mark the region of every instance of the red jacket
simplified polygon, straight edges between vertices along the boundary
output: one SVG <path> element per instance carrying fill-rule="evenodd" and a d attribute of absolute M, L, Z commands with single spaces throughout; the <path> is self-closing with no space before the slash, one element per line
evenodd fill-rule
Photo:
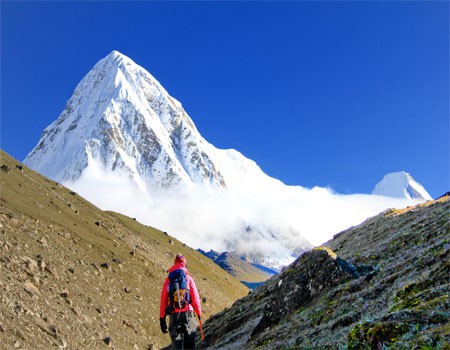
<path fill-rule="evenodd" d="M 190 304 L 183 308 L 174 310 L 173 312 L 179 312 L 194 311 L 200 318 L 202 312 L 201 307 L 201 303 L 198 291 L 194 280 L 189 274 L 184 264 L 178 263 L 172 266 L 168 271 L 169 273 L 175 270 L 181 269 L 185 272 L 186 276 L 187 288 L 190 294 Z M 162 289 L 161 293 L 160 312 L 160 318 L 165 318 L 165 313 L 166 307 L 169 305 L 170 301 L 168 294 L 169 288 L 169 280 L 166 276 Z"/>

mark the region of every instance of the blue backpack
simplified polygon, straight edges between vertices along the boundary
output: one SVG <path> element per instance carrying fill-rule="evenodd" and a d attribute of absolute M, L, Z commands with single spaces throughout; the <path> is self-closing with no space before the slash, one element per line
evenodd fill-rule
<path fill-rule="evenodd" d="M 189 290 L 187 284 L 187 277 L 185 271 L 182 269 L 177 269 L 169 273 L 168 277 L 169 281 L 169 293 L 170 305 L 175 309 L 181 309 L 187 306 L 190 302 L 190 297 Z"/>

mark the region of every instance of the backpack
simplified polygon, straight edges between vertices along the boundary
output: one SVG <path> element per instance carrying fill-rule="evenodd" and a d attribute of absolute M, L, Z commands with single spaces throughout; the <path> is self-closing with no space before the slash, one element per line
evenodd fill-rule
<path fill-rule="evenodd" d="M 169 273 L 168 277 L 169 281 L 169 293 L 170 305 L 175 309 L 181 309 L 187 306 L 190 302 L 190 297 L 189 290 L 187 284 L 187 277 L 186 272 L 182 269 L 177 269 Z"/>

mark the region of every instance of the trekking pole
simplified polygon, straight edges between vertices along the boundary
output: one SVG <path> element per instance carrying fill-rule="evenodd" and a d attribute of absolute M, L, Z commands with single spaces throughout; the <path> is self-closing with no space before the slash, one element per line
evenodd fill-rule
<path fill-rule="evenodd" d="M 203 343 L 205 339 L 205 337 L 203 331 L 202 323 L 201 318 L 197 316 L 199 322 L 199 326 L 202 340 Z"/>

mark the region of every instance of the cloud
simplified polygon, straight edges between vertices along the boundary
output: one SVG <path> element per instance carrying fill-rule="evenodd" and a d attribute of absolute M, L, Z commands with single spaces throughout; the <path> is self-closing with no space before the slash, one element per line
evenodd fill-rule
<path fill-rule="evenodd" d="M 388 208 L 402 208 L 414 203 L 407 200 L 365 194 L 344 195 L 338 194 L 327 188 L 316 187 L 309 189 L 299 186 L 286 186 L 279 182 L 275 182 L 262 188 L 250 188 L 245 192 L 233 190 L 214 189 L 197 187 L 188 191 L 181 188 L 175 188 L 162 192 L 142 191 L 127 173 L 109 172 L 94 162 L 89 164 L 78 181 L 63 183 L 104 210 L 112 210 L 137 218 L 140 222 L 163 230 L 194 248 L 211 249 L 220 251 L 233 250 L 245 255 L 260 255 L 266 257 L 260 262 L 275 261 L 285 264 L 292 260 L 292 252 L 305 244 L 305 239 L 314 245 L 319 245 L 331 239 L 333 235 L 345 229 L 358 224 Z"/>

